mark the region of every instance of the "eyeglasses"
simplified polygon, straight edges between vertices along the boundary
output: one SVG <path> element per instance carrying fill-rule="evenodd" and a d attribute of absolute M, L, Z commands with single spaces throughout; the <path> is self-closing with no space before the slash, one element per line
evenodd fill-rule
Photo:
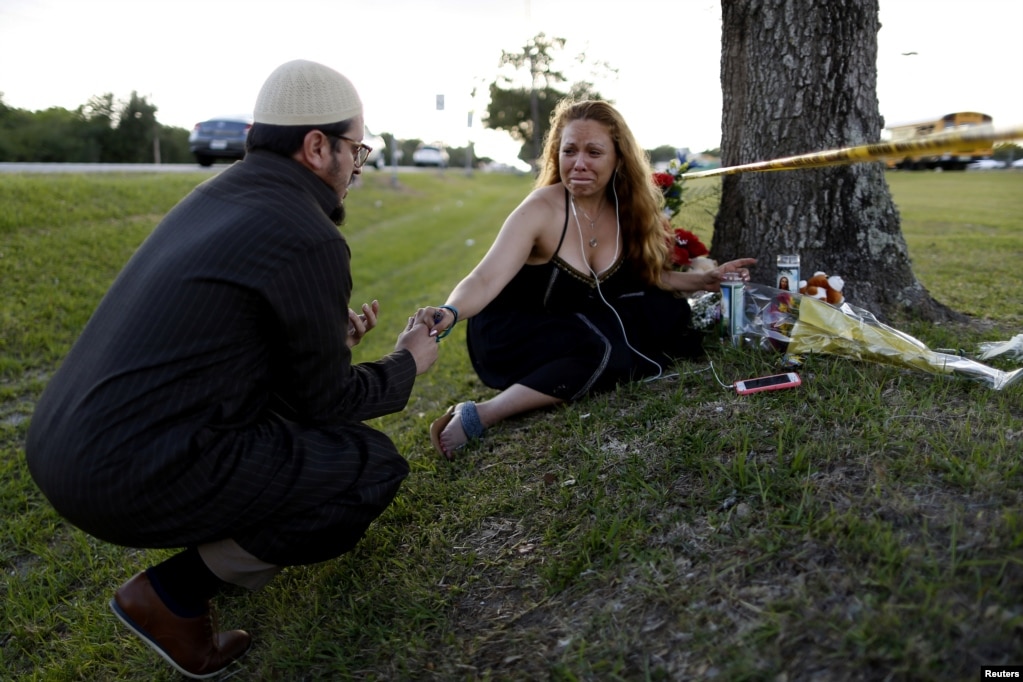
<path fill-rule="evenodd" d="M 339 134 L 320 131 L 328 137 L 333 137 L 351 142 L 355 146 L 353 150 L 353 156 L 355 167 L 360 168 L 364 165 L 369 155 L 372 151 L 372 147 L 366 145 L 361 142 Z"/>

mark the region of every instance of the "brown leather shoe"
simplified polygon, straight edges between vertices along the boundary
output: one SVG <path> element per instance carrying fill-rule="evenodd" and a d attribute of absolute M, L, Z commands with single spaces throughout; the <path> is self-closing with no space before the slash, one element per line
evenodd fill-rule
<path fill-rule="evenodd" d="M 199 617 L 183 618 L 173 613 L 159 597 L 145 572 L 140 572 L 120 587 L 110 602 L 110 607 L 118 618 L 178 671 L 191 678 L 202 679 L 216 676 L 248 651 L 252 638 L 246 631 L 238 630 L 216 633 L 211 610 Z"/>

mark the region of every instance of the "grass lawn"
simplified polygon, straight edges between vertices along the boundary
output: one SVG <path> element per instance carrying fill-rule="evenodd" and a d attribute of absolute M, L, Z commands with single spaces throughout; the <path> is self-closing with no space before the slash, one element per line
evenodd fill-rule
<path fill-rule="evenodd" d="M 320 565 L 289 568 L 263 591 L 220 600 L 220 625 L 251 630 L 255 647 L 229 674 L 237 680 L 768 680 L 977 679 L 983 664 L 1023 664 L 1023 385 L 996 392 L 980 383 L 825 356 L 804 357 L 801 388 L 739 397 L 718 383 L 780 371 L 779 355 L 707 342 L 707 359 L 678 365 L 678 377 L 637 385 L 500 424 L 449 464 L 430 449 L 427 427 L 451 402 L 491 396 L 468 365 L 462 324 L 442 344 L 438 364 L 418 381 L 406 411 L 373 422 L 394 439 L 413 469 L 396 500 L 351 553 Z M 29 479 L 22 450 L 34 401 L 121 266 L 166 211 L 206 175 L 0 176 L 0 563 L 1 569 L 0 678 L 23 680 L 173 680 L 182 679 L 120 625 L 106 606 L 113 591 L 126 578 L 170 553 L 108 546 L 63 523 Z M 530 188 L 529 178 L 448 171 L 402 175 L 396 188 L 389 173 L 368 173 L 349 197 L 347 234 L 354 256 L 355 302 L 381 300 L 381 324 L 356 351 L 365 360 L 387 353 L 414 308 L 439 302 L 484 253 L 503 220 Z M 937 299 L 978 318 L 965 327 L 909 325 L 902 328 L 933 347 L 966 349 L 1023 332 L 1023 304 L 1015 293 L 1023 251 L 1023 172 L 891 173 L 888 177 L 918 278 Z M 694 183 L 686 220 L 708 244 L 713 225 L 714 185 Z"/>

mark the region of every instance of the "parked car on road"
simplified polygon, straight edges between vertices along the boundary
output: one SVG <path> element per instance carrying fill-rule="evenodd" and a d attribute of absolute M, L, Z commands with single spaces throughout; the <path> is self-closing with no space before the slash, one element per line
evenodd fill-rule
<path fill-rule="evenodd" d="M 982 159 L 966 164 L 966 170 L 987 170 L 1004 168 L 1005 164 L 1002 162 L 994 159 Z"/>
<path fill-rule="evenodd" d="M 1015 169 L 1023 169 L 1023 159 L 1019 159 L 1017 160 L 1016 160 L 1011 163 L 1011 167 Z"/>
<path fill-rule="evenodd" d="M 189 135 L 189 148 L 199 164 L 204 167 L 210 166 L 218 159 L 238 160 L 244 158 L 246 138 L 252 122 L 249 117 L 232 117 L 216 118 L 196 123 Z"/>
<path fill-rule="evenodd" d="M 430 144 L 432 145 L 420 144 L 413 153 L 412 159 L 414 166 L 434 166 L 443 168 L 447 166 L 449 161 L 449 155 L 445 148 L 438 144 Z"/>
<path fill-rule="evenodd" d="M 373 134 L 369 128 L 365 126 L 364 131 L 363 143 L 372 148 L 372 150 L 365 163 L 366 166 L 372 166 L 378 169 L 384 168 L 390 161 L 389 155 L 386 152 L 386 144 L 385 139 L 381 136 Z"/>

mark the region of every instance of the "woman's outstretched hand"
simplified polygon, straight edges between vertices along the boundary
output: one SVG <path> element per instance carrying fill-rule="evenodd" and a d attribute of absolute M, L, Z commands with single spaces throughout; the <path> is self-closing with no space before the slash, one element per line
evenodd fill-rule
<path fill-rule="evenodd" d="M 726 262 L 715 268 L 706 272 L 704 276 L 705 281 L 703 289 L 707 291 L 720 291 L 720 284 L 729 273 L 739 273 L 742 282 L 750 282 L 750 276 L 748 267 L 758 262 L 753 258 L 741 258 Z"/>
<path fill-rule="evenodd" d="M 439 339 L 449 331 L 457 321 L 455 314 L 449 307 L 434 306 L 425 308 L 424 322 L 428 327 L 430 335 Z"/>

